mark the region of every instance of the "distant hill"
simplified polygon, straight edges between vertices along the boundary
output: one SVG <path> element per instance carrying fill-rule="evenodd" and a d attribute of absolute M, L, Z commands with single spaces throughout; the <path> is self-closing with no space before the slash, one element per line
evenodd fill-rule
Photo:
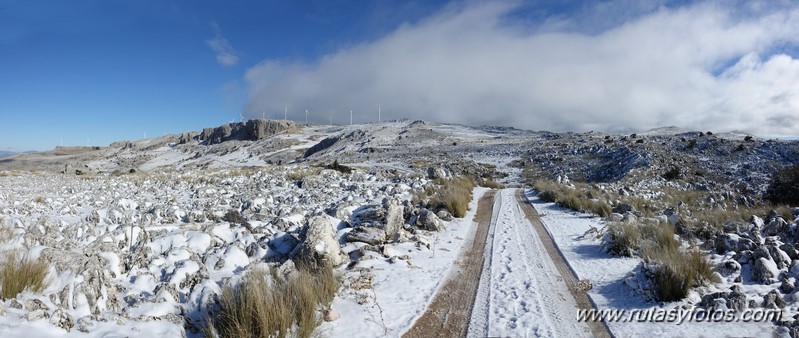
<path fill-rule="evenodd" d="M 16 152 L 6 151 L 0 151 L 0 158 L 2 158 L 14 155 L 14 154 L 18 154 Z"/>

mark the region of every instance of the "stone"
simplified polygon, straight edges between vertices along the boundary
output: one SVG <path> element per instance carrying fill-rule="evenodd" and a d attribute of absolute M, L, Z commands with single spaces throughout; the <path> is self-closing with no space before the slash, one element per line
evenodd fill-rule
<path fill-rule="evenodd" d="M 614 207 L 612 210 L 613 213 L 621 214 L 625 214 L 629 212 L 633 212 L 635 211 L 634 207 L 630 205 L 625 203 L 621 203 Z"/>
<path fill-rule="evenodd" d="M 334 230 L 327 216 L 315 216 L 308 221 L 308 224 L 304 230 L 304 238 L 300 245 L 298 255 L 298 259 L 302 260 L 315 266 L 322 266 L 326 264 L 331 264 L 334 266 L 340 265 L 343 261 L 343 259 L 338 241 Z"/>
<path fill-rule="evenodd" d="M 372 245 L 379 245 L 385 243 L 386 237 L 385 231 L 383 229 L 368 227 L 357 227 L 351 231 L 346 234 L 345 240 L 348 242 L 361 242 L 366 243 Z"/>
<path fill-rule="evenodd" d="M 752 281 L 757 282 L 763 284 L 769 284 L 773 282 L 778 275 L 778 271 L 776 264 L 771 260 L 762 257 L 754 261 L 752 272 Z"/>
<path fill-rule="evenodd" d="M 47 317 L 47 313 L 45 310 L 41 309 L 36 309 L 38 310 L 31 311 L 26 314 L 25 317 L 27 321 L 32 321 L 42 319 Z"/>
<path fill-rule="evenodd" d="M 779 289 L 783 294 L 788 294 L 793 291 L 795 287 L 794 283 L 788 278 L 784 279 L 783 279 Z"/>
<path fill-rule="evenodd" d="M 340 318 L 340 314 L 332 310 L 326 310 L 324 316 L 324 321 L 326 322 L 330 322 L 338 320 Z"/>
<path fill-rule="evenodd" d="M 454 218 L 451 213 L 447 210 L 446 209 L 442 209 L 435 213 L 441 219 L 445 221 L 452 221 L 455 219 Z"/>
<path fill-rule="evenodd" d="M 69 332 L 74 326 L 74 321 L 71 315 L 67 312 L 60 308 L 55 310 L 51 316 L 50 315 L 49 323 L 55 326 L 63 329 Z"/>
<path fill-rule="evenodd" d="M 448 176 L 447 170 L 441 167 L 430 167 L 427 169 L 428 177 L 428 178 L 433 179 L 440 179 L 447 178 Z"/>
<path fill-rule="evenodd" d="M 783 308 L 787 305 L 783 298 L 778 294 L 777 290 L 773 290 L 764 296 L 764 301 L 763 299 L 762 307 L 769 309 L 778 309 Z"/>
<path fill-rule="evenodd" d="M 422 209 L 419 214 L 417 218 L 417 225 L 421 228 L 425 230 L 434 231 L 440 231 L 445 230 L 445 226 L 443 221 L 431 211 L 427 209 Z"/>
<path fill-rule="evenodd" d="M 28 299 L 24 301 L 24 308 L 29 311 L 41 310 L 48 311 L 50 310 L 48 306 L 45 303 L 38 299 Z"/>
<path fill-rule="evenodd" d="M 593 287 L 593 286 L 590 280 L 586 279 L 580 279 L 576 285 L 577 290 L 582 292 L 586 292 L 590 291 Z"/>
<path fill-rule="evenodd" d="M 395 239 L 400 230 L 402 230 L 405 220 L 403 216 L 403 207 L 397 200 L 392 200 L 389 204 L 384 226 L 385 234 L 387 239 Z"/>

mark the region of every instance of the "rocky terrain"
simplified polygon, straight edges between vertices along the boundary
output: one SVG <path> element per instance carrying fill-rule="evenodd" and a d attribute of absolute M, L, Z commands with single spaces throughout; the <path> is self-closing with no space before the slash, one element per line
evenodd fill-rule
<path fill-rule="evenodd" d="M 702 289 L 688 301 L 700 306 L 733 308 L 780 307 L 799 314 L 799 254 L 799 211 L 748 214 L 745 221 L 729 222 L 724 217 L 701 232 L 699 208 L 735 212 L 765 206 L 762 196 L 773 173 L 786 166 L 799 163 L 799 142 L 761 139 L 738 133 L 718 134 L 667 129 L 631 135 L 552 133 L 490 127 L 470 127 L 419 121 L 400 121 L 354 126 L 302 126 L 289 121 L 252 120 L 208 129 L 135 141 L 120 141 L 105 147 L 60 147 L 48 152 L 15 155 L 0 160 L 0 222 L 4 235 L 0 250 L 15 251 L 49 262 L 49 286 L 40 293 L 25 292 L 0 304 L 0 316 L 17 320 L 0 322 L 0 331 L 23 332 L 29 325 L 102 335 L 108 332 L 139 332 L 164 335 L 200 335 L 223 287 L 239 282 L 245 273 L 265 264 L 289 275 L 298 259 L 337 265 L 348 297 L 367 299 L 373 282 L 390 266 L 421 267 L 441 236 L 459 223 L 446 209 L 428 207 L 421 199 L 450 177 L 467 176 L 481 182 L 496 181 L 512 187 L 531 183 L 533 179 L 550 178 L 566 186 L 581 181 L 614 209 L 609 221 L 673 225 L 684 244 L 701 248 L 714 265 L 722 282 L 719 287 Z M 645 266 L 633 272 L 631 291 L 643 284 L 634 282 L 647 272 Z M 799 336 L 791 318 L 783 324 L 782 333 Z M 334 320 L 338 314 L 325 312 L 327 319 Z"/>

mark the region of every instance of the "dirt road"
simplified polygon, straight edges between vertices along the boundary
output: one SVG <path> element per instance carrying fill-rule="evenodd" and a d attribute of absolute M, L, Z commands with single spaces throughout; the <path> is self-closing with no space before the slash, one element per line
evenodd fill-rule
<path fill-rule="evenodd" d="M 604 323 L 577 323 L 576 317 L 577 308 L 590 308 L 592 304 L 585 293 L 576 288 L 577 279 L 558 250 L 552 238 L 546 230 L 534 208 L 527 202 L 523 190 L 505 189 L 494 193 L 488 193 L 479 202 L 475 220 L 477 227 L 474 234 L 466 244 L 457 263 L 459 268 L 445 282 L 432 301 L 426 312 L 403 337 L 519 336 L 612 337 Z"/>

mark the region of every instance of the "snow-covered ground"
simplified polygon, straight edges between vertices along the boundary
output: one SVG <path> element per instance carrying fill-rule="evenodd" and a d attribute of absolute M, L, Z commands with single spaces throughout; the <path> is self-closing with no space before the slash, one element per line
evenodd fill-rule
<path fill-rule="evenodd" d="M 647 302 L 624 282 L 628 275 L 640 262 L 640 258 L 623 258 L 613 256 L 603 251 L 601 240 L 587 233 L 591 228 L 601 229 L 605 226 L 604 221 L 591 215 L 576 212 L 559 207 L 552 203 L 545 203 L 532 193 L 528 192 L 529 199 L 539 213 L 544 224 L 555 240 L 559 248 L 580 279 L 589 279 L 593 284 L 593 289 L 588 293 L 598 309 L 612 309 L 641 310 L 651 308 L 671 309 L 677 307 L 687 305 L 689 301 L 696 302 L 699 296 L 693 291 L 688 299 L 680 302 L 666 303 Z M 635 321 L 631 322 L 612 322 L 607 324 L 616 337 L 717 337 L 731 336 L 742 337 L 754 337 L 771 336 L 775 326 L 768 322 L 757 323 L 753 322 L 728 323 L 710 322 L 685 322 L 680 324 L 669 322 Z M 716 287 L 721 290 L 728 288 L 725 283 Z M 576 309 L 572 315 L 576 317 Z"/>
<path fill-rule="evenodd" d="M 496 194 L 491 227 L 489 234 L 490 249 L 486 248 L 486 261 L 471 322 L 469 328 L 469 335 L 476 337 L 484 336 L 497 337 L 519 336 L 532 337 L 584 337 L 592 335 L 586 324 L 574 321 L 577 306 L 554 263 L 530 224 L 515 197 L 515 189 L 504 189 Z"/>
<path fill-rule="evenodd" d="M 368 259 L 361 258 L 353 270 L 362 272 L 366 279 L 370 280 L 371 286 L 358 290 L 357 283 L 362 280 L 357 273 L 349 273 L 355 276 L 344 283 L 354 283 L 356 287 L 346 288 L 333 302 L 331 309 L 341 314 L 344 319 L 323 324 L 319 329 L 320 333 L 333 337 L 393 337 L 400 336 L 412 326 L 417 318 L 421 316 L 448 274 L 455 268 L 455 263 L 464 242 L 475 229 L 476 225 L 473 221 L 479 199 L 489 189 L 483 188 L 476 188 L 467 213 L 463 218 L 446 223 L 447 230 L 436 233 L 432 236 L 429 248 L 410 242 L 395 244 L 385 244 L 386 250 L 392 251 L 394 256 L 406 255 L 409 257 L 393 262 L 376 253 Z M 354 249 L 345 247 L 345 251 Z"/>

